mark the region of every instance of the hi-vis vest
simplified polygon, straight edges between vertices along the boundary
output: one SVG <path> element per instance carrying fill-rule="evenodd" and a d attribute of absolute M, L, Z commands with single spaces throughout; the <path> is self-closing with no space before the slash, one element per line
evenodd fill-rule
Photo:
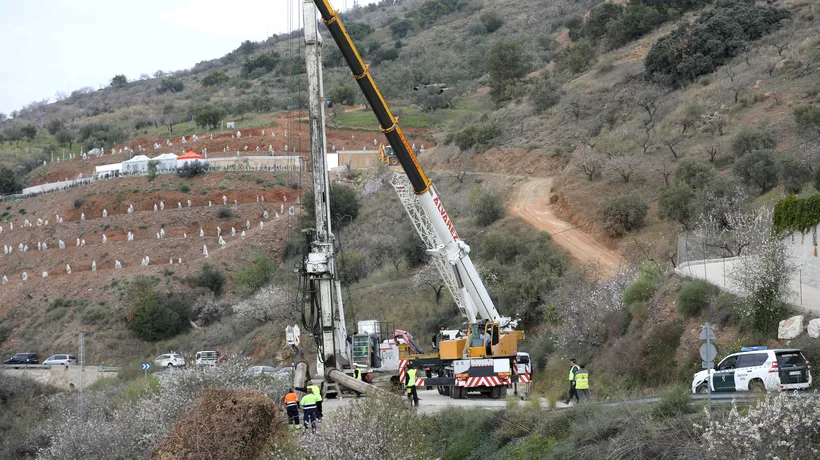
<path fill-rule="evenodd" d="M 589 377 L 588 373 L 585 369 L 581 369 L 575 374 L 576 388 L 577 389 L 581 390 L 585 389 L 589 389 Z"/>
<path fill-rule="evenodd" d="M 293 406 L 297 406 L 298 404 L 298 395 L 295 393 L 289 393 L 285 396 L 284 401 L 288 407 Z"/>
<path fill-rule="evenodd" d="M 317 385 L 312 385 L 307 387 L 307 388 L 311 393 L 317 397 L 317 402 L 321 402 L 322 400 L 320 389 Z"/>
<path fill-rule="evenodd" d="M 416 370 L 414 369 L 409 369 L 406 371 L 407 377 L 407 381 L 406 386 L 408 387 L 412 387 L 416 386 Z"/>
<path fill-rule="evenodd" d="M 354 378 L 361 381 L 362 380 L 362 376 L 361 372 L 358 368 L 353 370 L 353 374 Z"/>
<path fill-rule="evenodd" d="M 307 394 L 301 399 L 301 404 L 304 410 L 310 410 L 316 408 L 317 397 L 312 394 Z"/>
<path fill-rule="evenodd" d="M 575 379 L 576 374 L 579 370 L 579 368 L 577 365 L 573 365 L 570 370 L 569 373 L 569 381 L 574 381 Z"/>

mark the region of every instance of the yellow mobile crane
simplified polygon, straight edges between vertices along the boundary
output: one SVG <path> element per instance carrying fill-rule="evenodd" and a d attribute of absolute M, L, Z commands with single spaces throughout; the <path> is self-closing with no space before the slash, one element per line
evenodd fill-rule
<path fill-rule="evenodd" d="M 400 347 L 400 381 L 406 368 L 413 367 L 429 369 L 436 374 L 434 378 L 420 378 L 417 384 L 421 386 L 439 386 L 439 391 L 455 398 L 466 397 L 467 391 L 480 391 L 498 398 L 506 393 L 507 386 L 520 381 L 517 372 L 518 341 L 523 338 L 523 332 L 515 330 L 517 321 L 501 316 L 496 309 L 469 256 L 470 248 L 459 236 L 435 188 L 425 174 L 398 124 L 397 118 L 393 115 L 340 19 L 338 11 L 334 10 L 328 0 L 313 0 L 321 17 L 351 70 L 354 78 L 371 107 L 390 146 L 389 157 L 395 158 L 405 173 L 393 176 L 392 184 L 460 310 L 467 319 L 468 326 L 465 337 L 441 341 L 438 354 L 414 354 Z M 382 151 L 382 156 L 388 156 L 388 152 Z"/>

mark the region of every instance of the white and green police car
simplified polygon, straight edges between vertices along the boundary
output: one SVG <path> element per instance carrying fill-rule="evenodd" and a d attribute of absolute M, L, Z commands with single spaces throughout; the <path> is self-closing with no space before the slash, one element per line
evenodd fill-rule
<path fill-rule="evenodd" d="M 714 369 L 701 371 L 695 374 L 692 384 L 692 393 L 706 393 L 708 384 L 713 392 L 726 392 L 743 391 L 762 392 L 768 390 L 796 390 L 810 388 L 812 383 L 810 364 L 799 349 L 776 349 L 770 350 L 765 347 L 744 347 L 740 353 L 735 353 L 726 357 L 717 364 Z"/>

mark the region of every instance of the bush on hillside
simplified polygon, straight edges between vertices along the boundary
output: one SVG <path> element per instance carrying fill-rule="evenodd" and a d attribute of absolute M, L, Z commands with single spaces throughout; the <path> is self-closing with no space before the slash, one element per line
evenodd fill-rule
<path fill-rule="evenodd" d="M 370 271 L 366 258 L 359 252 L 347 250 L 340 251 L 338 259 L 339 263 L 339 279 L 342 284 L 346 286 L 356 283 L 367 277 Z"/>
<path fill-rule="evenodd" d="M 561 87 L 548 73 L 544 73 L 541 77 L 536 80 L 532 86 L 530 93 L 530 97 L 537 112 L 544 112 L 558 103 L 561 98 Z"/>
<path fill-rule="evenodd" d="M 398 40 L 404 38 L 413 30 L 413 26 L 412 22 L 405 18 L 396 21 L 390 24 L 391 35 L 394 40 Z"/>
<path fill-rule="evenodd" d="M 162 79 L 160 85 L 157 89 L 157 93 L 162 94 L 167 92 L 176 93 L 181 93 L 184 89 L 184 84 L 180 78 L 174 76 Z"/>
<path fill-rule="evenodd" d="M 478 125 L 472 125 L 457 133 L 455 137 L 455 144 L 462 150 L 468 150 L 475 147 L 476 152 L 482 152 L 494 145 L 502 134 L 502 130 L 493 123 Z"/>
<path fill-rule="evenodd" d="M 234 276 L 234 289 L 237 294 L 247 296 L 256 292 L 267 284 L 272 280 L 275 270 L 275 266 L 265 253 L 260 253 L 254 259 L 251 265 L 236 272 Z"/>
<path fill-rule="evenodd" d="M 504 22 L 500 15 L 495 11 L 488 11 L 481 14 L 479 18 L 481 23 L 485 28 L 487 33 L 492 33 L 499 29 L 503 26 Z"/>
<path fill-rule="evenodd" d="M 810 166 L 793 155 L 784 155 L 778 159 L 778 172 L 779 182 L 787 193 L 794 194 L 799 194 L 805 185 L 812 180 L 813 175 Z"/>
<path fill-rule="evenodd" d="M 603 214 L 603 226 L 608 235 L 612 237 L 620 237 L 627 233 L 641 229 L 644 225 L 644 221 L 648 211 L 648 205 L 642 202 L 640 198 L 637 194 L 630 194 L 621 196 L 612 200 L 604 207 Z"/>
<path fill-rule="evenodd" d="M 338 228 L 355 220 L 359 213 L 361 205 L 357 191 L 353 188 L 342 184 L 338 184 L 334 182 L 330 186 L 330 215 L 334 228 Z M 315 214 L 315 208 L 314 195 L 312 189 L 306 192 L 302 200 L 302 202 L 305 207 L 305 215 L 309 217 L 312 221 Z"/>
<path fill-rule="evenodd" d="M 655 408 L 656 414 L 662 417 L 673 417 L 694 412 L 695 410 L 692 404 L 691 395 L 691 389 L 683 385 L 670 387 L 661 397 L 661 401 Z"/>
<path fill-rule="evenodd" d="M 217 214 L 217 217 L 221 219 L 228 219 L 233 217 L 233 211 L 231 207 L 229 206 L 221 206 Z"/>
<path fill-rule="evenodd" d="M 223 273 L 209 264 L 204 264 L 199 275 L 193 279 L 193 284 L 198 287 L 206 288 L 215 296 L 219 296 L 222 294 L 224 285 L 226 279 Z"/>
<path fill-rule="evenodd" d="M 620 15 L 615 19 L 608 22 L 605 27 L 605 42 L 609 48 L 617 48 L 641 37 L 669 19 L 668 16 L 657 9 L 639 2 L 630 2 Z"/>
<path fill-rule="evenodd" d="M 205 87 L 210 87 L 219 86 L 223 84 L 228 82 L 229 79 L 227 75 L 223 70 L 219 69 L 215 70 L 202 79 L 201 85 Z"/>
<path fill-rule="evenodd" d="M 194 120 L 198 126 L 208 129 L 214 129 L 218 127 L 223 115 L 222 109 L 217 106 L 213 106 L 208 108 L 204 108 L 198 111 L 194 117 Z"/>
<path fill-rule="evenodd" d="M 717 287 L 706 281 L 692 281 L 685 284 L 679 293 L 676 299 L 676 309 L 685 317 L 690 317 L 697 316 L 709 306 L 712 300 L 719 292 Z"/>
<path fill-rule="evenodd" d="M 196 176 L 207 171 L 207 167 L 206 164 L 197 160 L 198 161 L 187 162 L 181 167 L 177 169 L 177 173 L 179 177 L 186 178 L 191 178 Z"/>
<path fill-rule="evenodd" d="M 695 198 L 695 193 L 689 186 L 675 186 L 665 190 L 659 202 L 659 210 L 661 216 L 675 221 L 681 224 L 685 228 L 689 228 L 692 216 L 692 203 Z"/>
<path fill-rule="evenodd" d="M 774 153 L 770 150 L 758 150 L 743 156 L 736 161 L 733 167 L 734 174 L 739 177 L 743 183 L 758 190 L 761 195 L 776 186 L 778 182 L 777 167 L 774 160 Z"/>
<path fill-rule="evenodd" d="M 623 294 L 624 303 L 632 309 L 635 306 L 643 305 L 647 301 L 653 296 L 657 289 L 657 283 L 653 280 L 646 277 L 641 277 L 628 285 Z"/>
<path fill-rule="evenodd" d="M 517 97 L 517 85 L 530 70 L 530 59 L 526 55 L 520 42 L 512 40 L 500 40 L 493 45 L 485 60 L 485 64 L 489 77 L 490 96 L 497 104 L 511 100 Z"/>
<path fill-rule="evenodd" d="M 23 187 L 18 181 L 18 175 L 8 167 L 2 166 L 0 169 L 0 194 L 5 195 L 20 193 Z"/>
<path fill-rule="evenodd" d="M 693 189 L 701 189 L 707 184 L 718 174 L 713 165 L 704 159 L 693 157 L 687 157 L 680 160 L 675 171 L 676 183 L 679 185 L 687 185 Z"/>
<path fill-rule="evenodd" d="M 270 72 L 275 69 L 282 59 L 279 53 L 271 51 L 272 52 L 264 53 L 244 61 L 241 68 L 241 76 L 244 78 L 249 78 L 252 72 L 253 72 L 257 69 L 262 69 L 263 74 Z"/>
<path fill-rule="evenodd" d="M 411 270 L 426 264 L 429 259 L 429 255 L 424 244 L 417 234 L 408 232 L 404 236 L 401 242 L 400 250 L 407 265 Z"/>
<path fill-rule="evenodd" d="M 793 114 L 796 123 L 801 132 L 812 133 L 815 135 L 820 135 L 820 105 L 816 104 L 814 105 L 808 105 L 798 106 L 793 109 Z"/>
<path fill-rule="evenodd" d="M 749 41 L 756 40 L 775 29 L 780 21 L 789 17 L 790 13 L 784 9 L 741 0 L 724 0 L 716 3 L 715 8 L 702 12 L 692 24 L 684 23 L 673 32 L 657 41 L 650 49 L 645 59 L 646 75 L 648 79 L 672 86 L 681 86 L 694 81 L 700 76 L 710 73 L 740 53 Z"/>
<path fill-rule="evenodd" d="M 654 387 L 658 387 L 665 383 L 678 381 L 677 363 L 675 358 L 682 334 L 684 330 L 683 324 L 676 322 L 664 323 L 656 325 L 654 329 L 645 336 L 643 340 L 640 362 L 643 369 L 643 381 Z"/>
<path fill-rule="evenodd" d="M 557 54 L 555 59 L 556 63 L 556 68 L 559 72 L 566 71 L 575 74 L 583 72 L 590 68 L 595 61 L 595 47 L 587 40 L 583 40 L 570 45 L 564 48 Z"/>
<path fill-rule="evenodd" d="M 128 327 L 142 340 L 151 342 L 170 338 L 188 329 L 189 325 L 190 307 L 189 302 L 185 295 L 174 293 L 157 293 L 154 288 L 155 283 L 151 278 L 139 277 L 130 282 L 127 292 L 128 305 L 127 316 Z"/>
<path fill-rule="evenodd" d="M 117 144 L 121 143 L 127 139 L 128 135 L 123 128 L 103 123 L 88 123 L 80 127 L 78 133 L 78 141 L 81 142 L 86 150 L 90 150 L 94 148 L 110 148 Z"/>
<path fill-rule="evenodd" d="M 416 10 L 412 12 L 410 16 L 415 20 L 420 27 L 425 27 L 435 22 L 444 16 L 460 10 L 469 4 L 469 0 L 425 0 Z"/>
<path fill-rule="evenodd" d="M 506 214 L 506 208 L 503 198 L 497 194 L 486 192 L 479 195 L 473 202 L 472 209 L 477 224 L 481 226 L 488 226 L 503 218 Z"/>
<path fill-rule="evenodd" d="M 776 137 L 774 131 L 766 128 L 744 128 L 733 140 L 731 149 L 733 154 L 738 158 L 757 150 L 768 150 L 776 148 Z"/>

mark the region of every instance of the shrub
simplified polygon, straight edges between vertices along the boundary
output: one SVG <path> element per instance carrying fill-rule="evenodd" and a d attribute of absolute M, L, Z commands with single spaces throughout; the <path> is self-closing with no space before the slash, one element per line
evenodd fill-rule
<path fill-rule="evenodd" d="M 412 269 L 423 265 L 428 261 L 429 257 L 424 244 L 418 236 L 414 233 L 406 233 L 403 239 L 402 239 L 400 248 L 408 267 Z"/>
<path fill-rule="evenodd" d="M 787 10 L 740 0 L 727 0 L 716 4 L 716 8 L 702 12 L 693 24 L 684 23 L 673 32 L 657 41 L 650 49 L 645 59 L 646 75 L 648 79 L 674 86 L 680 86 L 693 81 L 702 75 L 708 74 L 738 55 L 748 42 L 759 38 L 773 30 L 780 21 L 791 16 Z"/>
<path fill-rule="evenodd" d="M 660 417 L 673 417 L 694 412 L 694 408 L 692 407 L 690 389 L 685 386 L 680 385 L 669 388 L 662 396 L 660 403 L 656 406 L 655 411 Z"/>
<path fill-rule="evenodd" d="M 644 371 L 644 381 L 654 386 L 677 379 L 676 364 L 675 357 L 684 328 L 681 323 L 673 322 L 658 325 L 644 338 L 640 361 Z"/>
<path fill-rule="evenodd" d="M 643 304 L 653 296 L 657 289 L 657 283 L 653 280 L 647 277 L 641 277 L 628 285 L 624 292 L 623 297 L 624 303 L 631 307 L 634 305 Z"/>
<path fill-rule="evenodd" d="M 80 127 L 78 133 L 78 139 L 86 150 L 102 147 L 109 148 L 124 141 L 128 138 L 128 134 L 123 128 L 103 123 L 89 123 Z"/>
<path fill-rule="evenodd" d="M 603 211 L 603 226 L 608 235 L 615 237 L 620 237 L 627 233 L 638 230 L 644 226 L 644 222 L 649 206 L 642 202 L 640 198 L 637 194 L 630 194 L 621 196 L 609 202 L 605 207 Z"/>
<path fill-rule="evenodd" d="M 207 171 L 207 164 L 199 161 L 186 162 L 181 168 L 178 168 L 177 173 L 179 177 L 186 178 L 191 178 L 196 176 Z"/>
<path fill-rule="evenodd" d="M 225 281 L 225 275 L 220 271 L 216 269 L 209 264 L 204 264 L 200 273 L 194 280 L 194 285 L 196 286 L 205 288 L 212 292 L 214 296 L 219 296 L 222 294 Z"/>
<path fill-rule="evenodd" d="M 179 187 L 179 191 L 185 193 L 189 193 L 190 191 L 190 189 L 188 185 L 187 184 L 183 184 Z"/>
<path fill-rule="evenodd" d="M 233 211 L 231 207 L 229 206 L 222 206 L 218 211 L 218 218 L 223 219 L 229 219 L 233 217 Z"/>
<path fill-rule="evenodd" d="M 688 157 L 680 160 L 675 171 L 676 181 L 678 185 L 687 185 L 694 189 L 698 189 L 702 188 L 712 180 L 717 175 L 717 171 L 707 160 L 694 157 Z"/>
<path fill-rule="evenodd" d="M 560 71 L 567 71 L 574 74 L 580 73 L 585 71 L 592 66 L 595 60 L 595 47 L 587 40 L 583 40 L 566 47 L 559 52 L 556 57 L 556 68 Z"/>
<path fill-rule="evenodd" d="M 202 86 L 208 87 L 219 86 L 227 82 L 228 82 L 228 77 L 224 70 L 219 69 L 212 72 L 204 78 L 203 78 L 201 82 Z"/>
<path fill-rule="evenodd" d="M 489 76 L 490 95 L 494 102 L 499 103 L 511 100 L 517 96 L 515 88 L 517 83 L 528 73 L 531 68 L 529 58 L 525 55 L 523 47 L 518 41 L 506 40 L 500 40 L 494 44 L 486 58 L 485 63 Z"/>
<path fill-rule="evenodd" d="M 663 194 L 659 202 L 659 210 L 661 216 L 678 222 L 686 228 L 690 225 L 692 214 L 692 203 L 695 198 L 695 193 L 689 186 L 676 186 L 666 190 Z"/>
<path fill-rule="evenodd" d="M 483 152 L 491 146 L 495 144 L 497 139 L 502 135 L 502 130 L 494 124 L 489 124 L 469 126 L 458 133 L 455 138 L 456 145 L 462 150 L 467 150 L 474 147 L 477 152 Z"/>
<path fill-rule="evenodd" d="M 808 165 L 801 161 L 793 155 L 786 155 L 778 159 L 778 171 L 779 181 L 787 193 L 794 194 L 799 194 L 805 184 L 811 181 L 813 175 L 811 170 Z"/>
<path fill-rule="evenodd" d="M 735 162 L 733 169 L 735 175 L 739 177 L 743 183 L 749 186 L 758 188 L 762 194 L 776 186 L 778 177 L 776 165 L 774 161 L 774 153 L 769 150 L 757 150 L 742 157 Z"/>
<path fill-rule="evenodd" d="M 501 219 L 506 215 L 506 208 L 503 198 L 497 194 L 485 192 L 478 196 L 474 203 L 472 208 L 477 224 L 483 226 L 488 226 Z"/>
<path fill-rule="evenodd" d="M 679 313 L 686 317 L 690 317 L 697 316 L 709 306 L 712 300 L 719 292 L 717 287 L 705 281 L 692 281 L 685 284 L 679 293 L 676 300 L 676 307 Z"/>
<path fill-rule="evenodd" d="M 337 227 L 350 221 L 355 220 L 358 215 L 361 206 L 357 192 L 354 188 L 333 182 L 330 186 L 330 212 L 333 225 Z M 315 214 L 315 205 L 313 191 L 308 189 L 303 198 L 302 202 L 306 210 L 305 214 L 312 219 Z"/>
<path fill-rule="evenodd" d="M 561 96 L 560 85 L 553 80 L 550 75 L 544 75 L 536 81 L 532 88 L 530 95 L 534 106 L 537 112 L 543 112 L 555 105 L 560 101 Z"/>
<path fill-rule="evenodd" d="M 207 129 L 214 129 L 218 127 L 223 114 L 222 110 L 217 105 L 209 108 L 205 108 L 197 112 L 194 119 L 197 125 Z"/>
<path fill-rule="evenodd" d="M 744 128 L 734 139 L 732 145 L 732 153 L 738 158 L 754 151 L 772 149 L 776 148 L 776 140 L 775 133 L 771 130 L 760 128 Z"/>
<path fill-rule="evenodd" d="M 237 272 L 234 276 L 234 289 L 238 294 L 246 296 L 254 293 L 270 282 L 275 271 L 275 266 L 265 254 L 258 254 L 254 259 L 252 265 Z"/>
<path fill-rule="evenodd" d="M 492 33 L 501 28 L 504 22 L 500 15 L 495 11 L 487 11 L 489 12 L 482 13 L 479 18 L 481 23 L 485 28 L 487 33 Z"/>
<path fill-rule="evenodd" d="M 810 132 L 812 131 L 817 134 L 820 134 L 820 105 L 805 105 L 803 106 L 798 106 L 793 109 L 793 114 L 796 123 L 801 132 Z"/>
<path fill-rule="evenodd" d="M 160 85 L 157 89 L 157 94 L 163 94 L 167 92 L 176 93 L 182 92 L 184 89 L 184 84 L 180 78 L 171 76 L 167 78 L 162 79 Z"/>
<path fill-rule="evenodd" d="M 18 193 L 23 189 L 22 184 L 19 183 L 17 174 L 10 168 L 4 166 L 0 168 L 0 194 L 14 194 Z"/>
<path fill-rule="evenodd" d="M 369 273 L 369 268 L 365 257 L 360 253 L 355 251 L 343 250 L 339 256 L 339 276 L 340 282 L 344 285 L 350 285 L 356 283 L 365 278 Z"/>
<path fill-rule="evenodd" d="M 189 326 L 190 307 L 185 295 L 173 293 L 157 293 L 154 289 L 154 280 L 143 277 L 139 277 L 131 282 L 127 291 L 128 307 L 128 326 L 141 340 L 150 341 L 156 341 L 172 337 L 186 330 Z"/>
<path fill-rule="evenodd" d="M 157 166 L 159 162 L 154 160 L 150 160 L 147 165 L 148 169 L 148 173 L 147 178 L 148 182 L 152 182 L 155 180 L 157 173 Z"/>

